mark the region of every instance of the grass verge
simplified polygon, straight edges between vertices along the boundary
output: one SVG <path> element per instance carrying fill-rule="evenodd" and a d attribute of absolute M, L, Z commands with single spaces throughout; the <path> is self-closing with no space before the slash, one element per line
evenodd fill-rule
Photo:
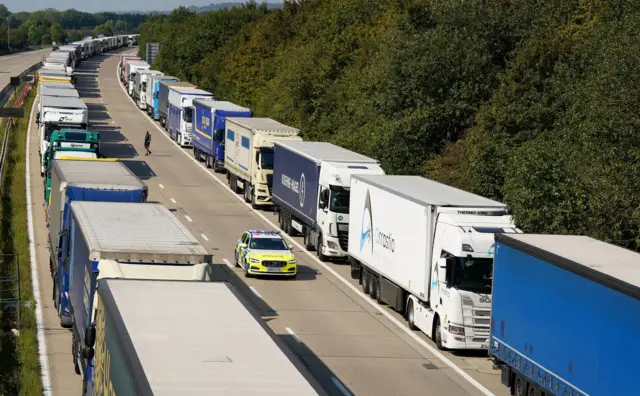
<path fill-rule="evenodd" d="M 34 84 L 24 101 L 25 117 L 19 120 L 11 132 L 9 138 L 0 198 L 2 217 L 0 225 L 0 246 L 3 254 L 15 255 L 13 257 L 5 256 L 5 260 L 1 262 L 0 276 L 15 276 L 16 266 L 19 272 L 21 309 L 19 338 L 9 335 L 2 336 L 0 343 L 0 395 L 17 395 L 34 396 L 43 394 L 39 370 L 38 348 L 36 334 L 35 304 L 30 273 L 29 246 L 27 219 L 25 170 L 26 166 L 26 134 L 29 122 L 30 112 L 38 86 Z"/>

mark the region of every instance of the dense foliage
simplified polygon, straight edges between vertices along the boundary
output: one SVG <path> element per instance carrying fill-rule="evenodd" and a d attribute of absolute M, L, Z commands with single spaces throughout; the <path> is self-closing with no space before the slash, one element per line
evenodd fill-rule
<path fill-rule="evenodd" d="M 508 203 L 520 227 L 529 232 L 570 233 L 587 234 L 640 251 L 640 141 L 637 137 L 640 83 L 639 62 L 640 3 L 623 0 L 488 0 L 484 1 L 444 0 L 287 0 L 283 9 L 270 10 L 253 2 L 239 8 L 195 15 L 182 7 L 167 16 L 153 17 L 141 26 L 141 49 L 147 41 L 164 43 L 154 67 L 213 91 L 217 97 L 251 107 L 257 116 L 267 116 L 301 128 L 306 139 L 330 141 L 379 159 L 388 173 L 424 175 Z"/>
<path fill-rule="evenodd" d="M 95 13 L 95 14 L 83 12 L 72 9 L 64 11 L 58 11 L 54 9 L 48 9 L 32 12 L 10 13 L 4 4 L 0 4 L 0 51 L 5 51 L 7 47 L 7 22 L 11 27 L 9 38 L 11 47 L 17 49 L 30 46 L 50 44 L 52 42 L 60 43 L 77 41 L 86 36 L 95 36 L 99 34 L 110 35 L 121 33 L 131 33 L 137 31 L 139 25 L 146 20 L 147 15 L 137 14 Z M 11 17 L 8 23 L 6 17 Z"/>

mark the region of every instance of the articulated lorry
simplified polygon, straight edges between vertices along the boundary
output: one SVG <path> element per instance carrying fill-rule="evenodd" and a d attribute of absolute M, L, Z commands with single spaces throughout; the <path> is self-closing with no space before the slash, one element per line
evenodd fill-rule
<path fill-rule="evenodd" d="M 72 329 L 72 353 L 77 373 L 91 376 L 90 361 L 84 360 L 80 354 L 84 346 L 85 332 L 94 320 L 96 281 L 101 278 L 123 278 L 210 281 L 212 255 L 202 246 L 194 235 L 163 204 L 151 203 L 97 202 L 85 201 L 71 202 L 71 215 L 68 234 L 63 235 L 60 261 L 69 260 L 69 294 Z M 183 301 L 185 308 L 192 302 Z"/>
<path fill-rule="evenodd" d="M 155 70 L 143 70 L 136 74 L 134 94 L 133 98 L 137 105 L 141 110 L 146 110 L 148 102 L 149 102 L 148 97 L 151 97 L 152 92 L 151 77 L 155 75 L 162 75 L 163 73 L 159 71 Z"/>
<path fill-rule="evenodd" d="M 168 108 L 167 129 L 172 140 L 176 141 L 181 146 L 190 146 L 192 138 L 193 112 L 193 108 L 192 104 L 194 99 L 215 99 L 212 93 L 196 88 L 171 86 L 169 90 L 168 99 Z"/>
<path fill-rule="evenodd" d="M 141 71 L 150 69 L 150 65 L 146 62 L 139 60 L 141 61 L 131 61 L 127 62 L 126 67 L 126 73 L 127 77 L 126 86 L 129 96 L 133 98 L 135 90 L 136 84 L 136 77 L 137 73 Z"/>
<path fill-rule="evenodd" d="M 155 120 L 159 120 L 158 107 L 159 109 L 159 96 L 160 82 L 164 81 L 167 82 L 179 82 L 178 78 L 172 76 L 158 75 L 149 75 L 149 83 L 147 84 L 147 88 L 148 92 L 145 97 L 146 99 L 146 110 L 149 115 Z"/>
<path fill-rule="evenodd" d="M 239 395 L 246 396 L 269 395 L 307 396 L 327 394 L 312 377 L 306 366 L 268 326 L 244 295 L 228 282 L 196 282 L 120 279 L 101 279 L 98 283 L 98 301 L 94 322 L 86 332 L 85 348 L 82 353 L 84 359 L 93 361 L 92 372 L 84 377 L 83 395 L 107 395 L 148 396 L 159 395 L 220 396 Z"/>
<path fill-rule="evenodd" d="M 161 126 L 163 126 L 165 130 L 168 130 L 168 126 L 167 122 L 169 113 L 169 95 L 171 87 L 183 87 L 196 88 L 196 86 L 192 84 L 187 82 L 173 81 L 160 81 L 158 91 L 158 106 L 157 110 L 158 118 L 160 122 Z"/>
<path fill-rule="evenodd" d="M 45 173 L 43 181 L 45 203 L 49 200 L 51 184 L 51 167 L 54 160 L 68 158 L 79 158 L 92 159 L 105 158 L 100 152 L 99 137 L 99 133 L 90 131 L 64 129 L 55 131 L 51 134 L 49 147 L 42 160 L 42 165 L 45 169 Z"/>
<path fill-rule="evenodd" d="M 502 383 L 511 388 L 511 394 L 518 396 L 539 395 L 607 396 L 637 394 L 636 361 L 640 348 L 634 341 L 640 333 L 637 319 L 640 315 L 640 254 L 586 236 L 525 234 L 497 234 L 495 238 L 490 353 L 501 372 Z M 575 330 L 567 333 L 563 325 Z"/>
<path fill-rule="evenodd" d="M 494 233 L 519 233 L 505 204 L 417 176 L 399 176 L 353 175 L 351 179 L 348 251 L 351 267 L 351 276 L 361 282 L 364 292 L 379 302 L 388 304 L 400 313 L 404 313 L 411 329 L 419 329 L 434 341 L 439 349 L 468 350 L 488 350 L 490 316 Z"/>
<path fill-rule="evenodd" d="M 272 196 L 274 157 L 274 146 L 276 141 L 302 141 L 298 129 L 283 124 L 268 118 L 244 118 L 228 117 L 226 121 L 225 160 L 224 165 L 227 170 L 227 178 L 230 188 L 236 193 L 243 192 L 245 202 L 250 203 L 254 208 L 272 205 Z"/>
<path fill-rule="evenodd" d="M 70 213 L 70 204 L 75 201 L 134 202 L 146 202 L 148 195 L 148 187 L 125 165 L 117 159 L 80 159 L 74 160 L 52 160 L 50 200 L 46 206 L 46 216 L 48 228 L 48 243 L 50 255 L 50 268 L 53 280 L 53 297 L 62 327 L 71 327 L 71 321 L 68 298 L 70 269 L 68 260 L 59 260 L 62 254 L 61 243 L 63 236 L 69 233 Z"/>
<path fill-rule="evenodd" d="M 37 121 L 39 128 L 39 151 L 42 163 L 41 168 L 41 175 L 44 175 L 45 169 L 43 161 L 46 153 L 49 147 L 49 142 L 52 132 L 56 130 L 67 129 L 71 129 L 86 130 L 88 123 L 88 109 L 84 101 L 80 98 L 47 96 L 41 96 L 39 106 L 39 112 L 37 117 Z"/>
<path fill-rule="evenodd" d="M 126 72 L 126 66 L 129 61 L 137 61 L 141 60 L 141 58 L 137 56 L 129 55 L 120 55 L 120 60 L 118 64 L 117 70 L 118 72 L 118 76 L 120 79 L 124 84 L 126 86 L 127 82 L 126 75 L 125 70 Z"/>
<path fill-rule="evenodd" d="M 378 161 L 327 142 L 277 141 L 274 148 L 274 164 L 272 200 L 279 214 L 280 228 L 293 237 L 297 232 L 303 234 L 305 249 L 316 250 L 319 259 L 324 261 L 330 258 L 347 258 L 351 177 L 356 174 L 385 175 Z"/>
<path fill-rule="evenodd" d="M 204 161 L 209 168 L 213 168 L 215 172 L 221 172 L 225 170 L 224 165 L 224 152 L 226 121 L 226 117 L 251 117 L 252 113 L 250 109 L 242 107 L 226 101 L 217 101 L 206 99 L 193 99 L 193 105 L 195 116 L 193 120 L 192 141 L 194 157 L 199 160 Z"/>

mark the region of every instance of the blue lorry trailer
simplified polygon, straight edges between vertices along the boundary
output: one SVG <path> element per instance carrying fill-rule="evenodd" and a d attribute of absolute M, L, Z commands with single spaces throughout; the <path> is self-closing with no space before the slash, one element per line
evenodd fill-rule
<path fill-rule="evenodd" d="M 210 281 L 212 255 L 201 245 L 196 237 L 164 205 L 156 203 L 104 202 L 75 201 L 71 203 L 69 232 L 62 242 L 62 260 L 68 260 L 70 269 L 69 284 L 70 311 L 72 320 L 72 350 L 76 372 L 83 375 L 85 380 L 92 378 L 92 359 L 84 359 L 80 353 L 84 348 L 85 331 L 94 319 L 96 285 L 99 278 L 174 279 L 201 281 Z"/>
<path fill-rule="evenodd" d="M 160 90 L 160 83 L 164 81 L 165 82 L 181 82 L 178 78 L 171 76 L 153 76 L 152 99 L 152 106 L 149 110 L 153 119 L 157 121 L 161 118 L 158 112 L 160 102 L 159 98 Z"/>
<path fill-rule="evenodd" d="M 68 297 L 69 285 L 69 262 L 60 260 L 61 252 L 60 242 L 69 231 L 70 209 L 71 203 L 75 201 L 145 202 L 148 195 L 148 187 L 125 165 L 119 161 L 109 160 L 53 160 L 52 168 L 50 201 L 46 208 L 47 223 L 49 228 L 48 241 L 50 256 L 50 268 L 53 280 L 53 297 L 62 327 L 71 327 L 71 321 Z"/>
<path fill-rule="evenodd" d="M 193 102 L 194 114 L 192 136 L 192 144 L 194 148 L 194 155 L 196 159 L 204 161 L 209 168 L 213 168 L 215 172 L 221 172 L 225 171 L 224 164 L 224 149 L 226 121 L 226 117 L 251 117 L 252 113 L 250 109 L 242 107 L 227 101 L 218 101 L 206 99 L 195 99 Z"/>
<path fill-rule="evenodd" d="M 544 395 L 600 396 L 637 394 L 636 369 L 640 346 L 636 341 L 640 336 L 640 254 L 584 236 L 521 234 L 496 234 L 491 321 L 490 353 L 502 372 L 502 383 L 510 388 L 515 396 Z"/>

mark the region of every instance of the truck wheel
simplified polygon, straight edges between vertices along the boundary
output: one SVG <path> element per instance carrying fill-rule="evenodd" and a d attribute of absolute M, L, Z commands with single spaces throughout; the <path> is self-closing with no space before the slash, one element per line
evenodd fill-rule
<path fill-rule="evenodd" d="M 304 229 L 304 245 L 307 251 L 313 251 L 315 247 L 314 246 L 311 241 L 311 238 L 310 231 L 306 226 Z"/>
<path fill-rule="evenodd" d="M 54 306 L 57 310 L 58 306 L 58 300 L 57 285 L 54 278 L 53 287 L 53 293 L 52 298 L 54 302 Z"/>
<path fill-rule="evenodd" d="M 327 255 L 326 257 L 323 253 L 324 248 L 322 242 L 323 242 L 322 237 L 322 235 L 319 235 L 318 239 L 317 248 L 317 255 L 319 260 L 323 262 L 327 261 Z"/>
<path fill-rule="evenodd" d="M 362 284 L 363 292 L 368 295 L 370 294 L 371 288 L 371 277 L 369 271 L 365 270 L 363 276 Z"/>
<path fill-rule="evenodd" d="M 378 294 L 378 287 L 379 281 L 378 276 L 374 275 L 376 274 L 371 274 L 371 283 L 369 296 L 376 301 L 378 297 L 377 292 Z"/>
<path fill-rule="evenodd" d="M 516 379 L 514 385 L 514 395 L 517 396 L 527 396 L 527 381 L 519 375 L 516 375 Z"/>
<path fill-rule="evenodd" d="M 381 286 L 382 280 L 381 276 L 377 276 L 379 277 L 376 277 L 375 288 L 375 296 L 374 298 L 378 304 L 383 304 L 383 302 L 381 296 Z"/>
<path fill-rule="evenodd" d="M 251 201 L 251 188 L 248 182 L 245 182 L 244 185 L 243 191 L 244 199 L 246 203 L 250 203 Z"/>
<path fill-rule="evenodd" d="M 436 317 L 436 321 L 435 321 L 433 333 L 434 333 L 434 342 L 435 342 L 438 349 L 441 350 L 445 351 L 448 349 L 443 346 L 442 341 L 442 328 L 441 324 L 440 319 L 439 317 Z M 525 396 L 524 394 L 521 396 Z"/>
<path fill-rule="evenodd" d="M 540 394 L 539 390 L 530 383 L 528 385 L 527 396 L 540 396 Z"/>
<path fill-rule="evenodd" d="M 413 330 L 417 330 L 417 328 L 415 325 L 415 321 L 413 305 L 413 301 L 409 300 L 407 304 L 407 312 L 406 316 L 408 324 L 409 329 Z"/>

